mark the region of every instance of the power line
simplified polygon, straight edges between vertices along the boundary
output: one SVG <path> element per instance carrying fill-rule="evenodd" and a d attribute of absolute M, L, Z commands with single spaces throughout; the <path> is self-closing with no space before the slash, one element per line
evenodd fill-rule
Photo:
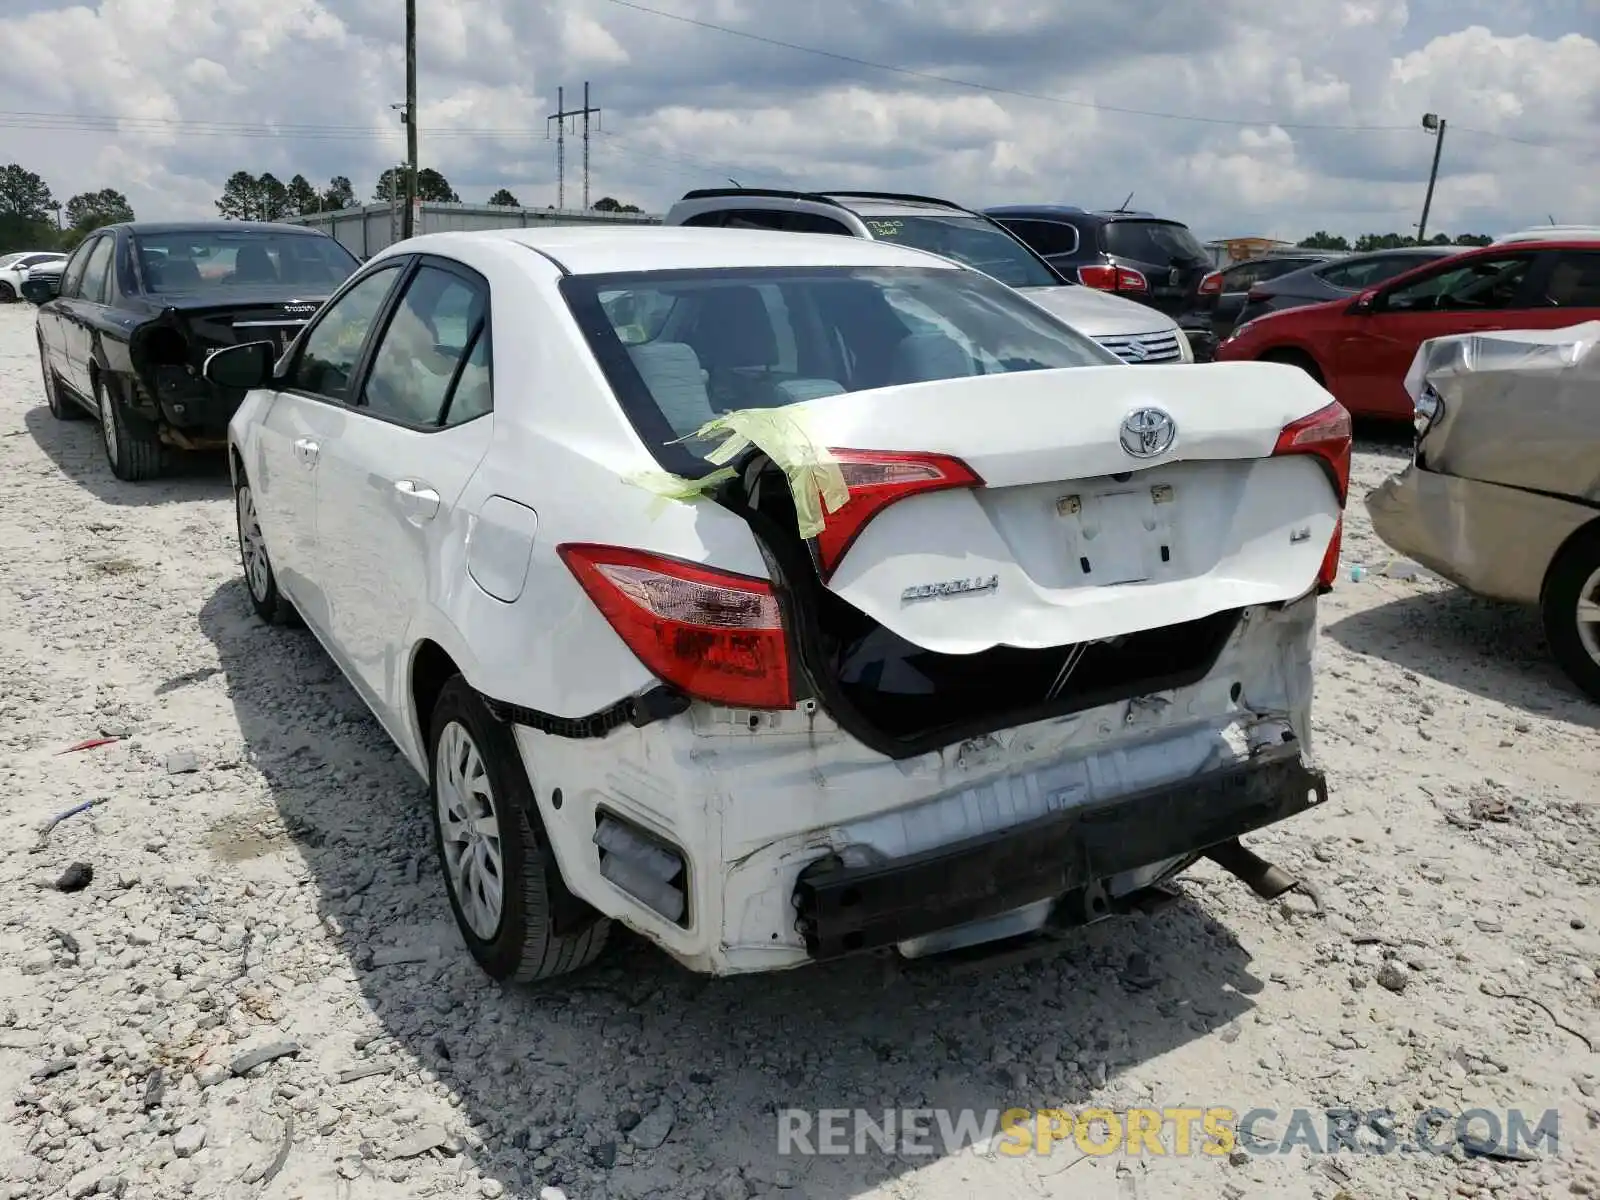
<path fill-rule="evenodd" d="M 1411 132 L 1415 126 L 1288 122 L 1268 118 L 1244 119 L 1175 113 L 1118 106 L 992 85 L 866 59 L 820 48 L 795 43 L 651 7 L 628 0 L 606 0 L 619 7 L 762 44 L 911 78 L 984 92 L 1121 115 L 1225 126 L 1258 128 L 1263 126 L 1302 131 L 1383 132 Z M 1534 146 L 1549 147 L 1549 143 L 1458 127 L 1458 131 Z"/>
<path fill-rule="evenodd" d="M 394 127 L 276 122 L 239 122 L 16 110 L 0 110 L 0 128 L 69 133 L 117 133 L 180 134 L 187 137 L 327 141 L 357 141 L 393 137 L 399 132 Z M 453 140 L 519 141 L 547 138 L 545 130 L 515 127 L 438 127 L 430 131 L 430 138 Z M 1455 125 L 1457 132 L 1542 149 L 1565 148 L 1585 143 L 1589 140 L 1579 137 L 1542 141 Z M 1284 129 L 1371 131 L 1411 130 L 1412 126 L 1306 126 L 1265 121 L 1241 123 L 1251 128 L 1275 124 Z M 1088 104 L 1059 98 L 1040 96 L 1036 98 L 1067 104 Z M 991 89 L 1028 98 L 1036 97 L 1033 93 Z M 962 85 L 982 88 L 988 85 Z"/>

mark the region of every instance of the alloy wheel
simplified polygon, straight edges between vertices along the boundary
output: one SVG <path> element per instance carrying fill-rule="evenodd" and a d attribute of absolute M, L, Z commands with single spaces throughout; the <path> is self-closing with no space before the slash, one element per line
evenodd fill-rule
<path fill-rule="evenodd" d="M 267 603 L 271 582 L 270 566 L 264 538 L 254 506 L 251 491 L 248 485 L 242 485 L 237 492 L 237 510 L 241 553 L 247 584 L 258 603 Z"/>
<path fill-rule="evenodd" d="M 435 791 L 442 849 L 450 884 L 463 916 L 474 935 L 488 942 L 496 937 L 503 915 L 505 882 L 501 836 L 498 813 L 484 758 L 464 724 L 451 720 L 441 732 L 438 750 Z"/>
<path fill-rule="evenodd" d="M 1600 666 L 1600 567 L 1592 572 L 1579 590 L 1576 608 L 1576 620 L 1579 639 L 1591 659 Z"/>
<path fill-rule="evenodd" d="M 121 453 L 120 438 L 111 396 L 103 384 L 96 379 L 94 387 L 104 442 L 108 458 L 114 467 L 120 463 Z"/>

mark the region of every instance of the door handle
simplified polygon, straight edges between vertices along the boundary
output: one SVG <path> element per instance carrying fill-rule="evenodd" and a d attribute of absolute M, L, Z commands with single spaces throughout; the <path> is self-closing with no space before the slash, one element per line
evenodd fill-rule
<path fill-rule="evenodd" d="M 438 492 L 415 480 L 402 478 L 394 483 L 394 491 L 400 502 L 407 511 L 409 519 L 416 523 L 429 522 L 437 513 L 441 503 L 441 498 Z"/>
<path fill-rule="evenodd" d="M 294 443 L 294 447 L 297 457 L 308 466 L 315 465 L 319 454 L 319 447 L 317 443 L 307 438 L 301 438 Z"/>

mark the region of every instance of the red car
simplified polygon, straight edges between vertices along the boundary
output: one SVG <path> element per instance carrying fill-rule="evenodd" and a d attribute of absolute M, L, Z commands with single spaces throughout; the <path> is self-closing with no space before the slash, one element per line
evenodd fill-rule
<path fill-rule="evenodd" d="M 1354 298 L 1272 313 L 1239 326 L 1217 351 L 1218 361 L 1267 360 L 1299 365 L 1312 374 L 1355 416 L 1411 419 L 1414 407 L 1402 384 L 1419 345 L 1427 339 L 1452 334 L 1508 329 L 1552 329 L 1600 318 L 1600 239 L 1510 243 L 1474 249 L 1412 270 Z"/>

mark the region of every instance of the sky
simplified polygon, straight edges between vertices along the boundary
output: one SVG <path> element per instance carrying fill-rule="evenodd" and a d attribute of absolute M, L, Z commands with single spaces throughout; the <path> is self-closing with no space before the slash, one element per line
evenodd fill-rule
<path fill-rule="evenodd" d="M 569 107 L 580 106 L 585 80 L 600 111 L 590 142 L 591 200 L 606 195 L 661 213 L 690 187 L 868 188 L 939 195 L 970 206 L 1043 202 L 1112 209 L 1133 193 L 1132 206 L 1185 221 L 1204 237 L 1410 231 L 1420 215 L 1434 140 L 1419 120 L 1434 111 L 1448 122 L 1429 231 L 1498 233 L 1548 221 L 1600 224 L 1600 0 L 961 0 L 417 0 L 421 165 L 441 170 L 466 202 L 483 202 L 500 186 L 540 208 L 558 202 L 552 114 L 561 86 Z M 383 170 L 404 157 L 404 9 L 401 0 L 4 0 L 0 39 L 0 163 L 15 161 L 42 175 L 58 199 L 108 186 L 124 192 L 141 218 L 215 216 L 214 201 L 232 171 L 351 178 L 364 201 Z M 565 207 L 582 205 L 582 139 L 567 135 Z"/>

